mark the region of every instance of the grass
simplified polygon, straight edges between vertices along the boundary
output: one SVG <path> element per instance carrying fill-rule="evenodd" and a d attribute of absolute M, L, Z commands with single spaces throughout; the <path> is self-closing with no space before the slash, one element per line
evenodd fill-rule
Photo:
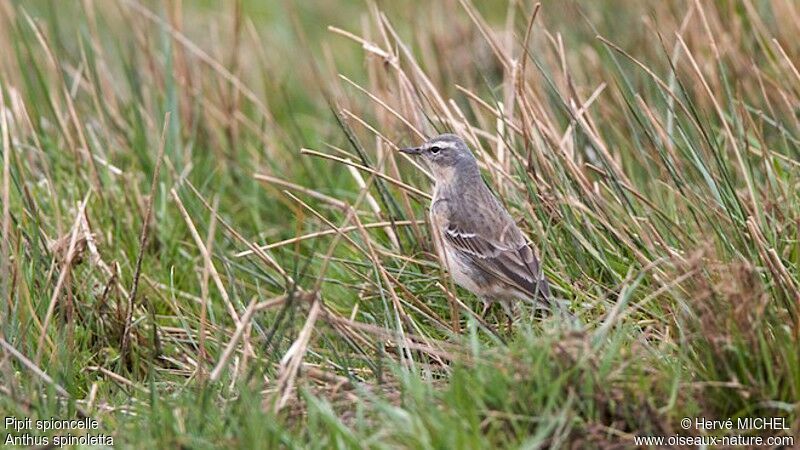
<path fill-rule="evenodd" d="M 795 437 L 800 429 L 800 71 L 800 8 L 790 0 L 731 2 L 481 2 L 389 3 L 355 2 L 265 5 L 255 2 L 119 2 L 1 2 L 0 85 L 2 140 L 2 245 L 0 249 L 0 415 L 35 419 L 93 417 L 119 447 L 361 448 L 632 447 L 636 436 L 704 434 L 679 427 L 681 418 L 783 417 L 789 430 L 745 430 L 745 434 Z M 481 319 L 478 299 L 452 284 L 435 259 L 426 218 L 430 183 L 424 170 L 394 150 L 445 130 L 463 135 L 480 159 L 485 179 L 538 248 L 554 292 L 582 322 L 575 328 L 554 317 L 518 320 L 506 331 L 500 309 Z M 709 435 L 737 435 L 740 431 L 712 430 Z"/>

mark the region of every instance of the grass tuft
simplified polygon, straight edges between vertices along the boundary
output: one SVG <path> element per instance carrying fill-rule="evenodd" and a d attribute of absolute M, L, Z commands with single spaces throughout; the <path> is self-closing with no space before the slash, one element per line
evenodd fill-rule
<path fill-rule="evenodd" d="M 799 8 L 792 0 L 729 2 L 433 2 L 272 4 L 253 2 L 81 2 L 66 4 L 37 0 L 0 2 L 0 202 L 0 415 L 24 419 L 94 417 L 120 447 L 358 448 L 631 447 L 637 435 L 701 435 L 701 430 L 682 430 L 680 418 L 785 417 L 789 430 L 747 430 L 752 434 L 795 437 L 800 429 L 800 125 Z M 475 152 L 485 179 L 537 247 L 554 292 L 580 320 L 579 327 L 555 317 L 519 320 L 507 330 L 500 309 L 480 318 L 478 300 L 452 283 L 435 257 L 427 217 L 431 174 L 396 149 L 444 131 L 459 133 Z M 715 435 L 736 435 L 738 430 L 714 430 Z"/>

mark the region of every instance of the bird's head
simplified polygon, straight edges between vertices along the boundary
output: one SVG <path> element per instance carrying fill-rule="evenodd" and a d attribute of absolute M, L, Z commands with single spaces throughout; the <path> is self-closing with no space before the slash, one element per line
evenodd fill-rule
<path fill-rule="evenodd" d="M 457 174 L 477 172 L 477 163 L 472 153 L 464 141 L 454 134 L 442 134 L 427 141 L 420 146 L 400 149 L 401 152 L 411 155 L 422 157 L 426 162 L 437 181 L 449 182 Z"/>

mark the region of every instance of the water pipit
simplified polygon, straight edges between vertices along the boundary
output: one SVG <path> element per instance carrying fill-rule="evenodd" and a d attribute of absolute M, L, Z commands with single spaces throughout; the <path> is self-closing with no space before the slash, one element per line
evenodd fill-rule
<path fill-rule="evenodd" d="M 508 212 L 484 182 L 474 155 L 462 139 L 452 134 L 442 134 L 417 147 L 400 149 L 404 153 L 421 157 L 427 164 L 436 180 L 430 210 L 430 219 L 434 232 L 434 244 L 440 259 L 456 283 L 479 297 L 484 303 L 484 315 L 490 303 L 499 302 L 510 317 L 515 301 L 527 301 L 539 306 L 551 306 L 550 289 L 531 244 L 516 224 Z"/>

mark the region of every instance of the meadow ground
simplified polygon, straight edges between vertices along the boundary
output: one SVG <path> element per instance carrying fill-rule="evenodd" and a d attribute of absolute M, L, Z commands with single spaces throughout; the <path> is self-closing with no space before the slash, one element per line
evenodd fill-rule
<path fill-rule="evenodd" d="M 110 436 L 118 447 L 203 448 L 443 448 L 634 447 L 642 436 L 718 437 L 757 436 L 790 446 L 800 430 L 800 4 L 793 0 L 561 2 L 443 0 L 439 2 L 304 1 L 0 1 L 0 204 L 0 416 L 17 420 L 95 418 L 99 427 L 88 434 Z M 479 318 L 480 301 L 451 283 L 436 261 L 426 220 L 430 181 L 425 170 L 395 150 L 446 130 L 464 136 L 479 158 L 485 179 L 539 249 L 553 291 L 581 321 L 577 327 L 556 316 L 534 319 L 525 314 L 509 328 L 499 307 Z M 5 422 L 3 438 L 81 436 L 78 423 L 57 431 Z M 785 426 L 740 431 L 737 420 L 768 417 Z M 734 421 L 733 428 L 683 424 L 683 418 Z"/>

